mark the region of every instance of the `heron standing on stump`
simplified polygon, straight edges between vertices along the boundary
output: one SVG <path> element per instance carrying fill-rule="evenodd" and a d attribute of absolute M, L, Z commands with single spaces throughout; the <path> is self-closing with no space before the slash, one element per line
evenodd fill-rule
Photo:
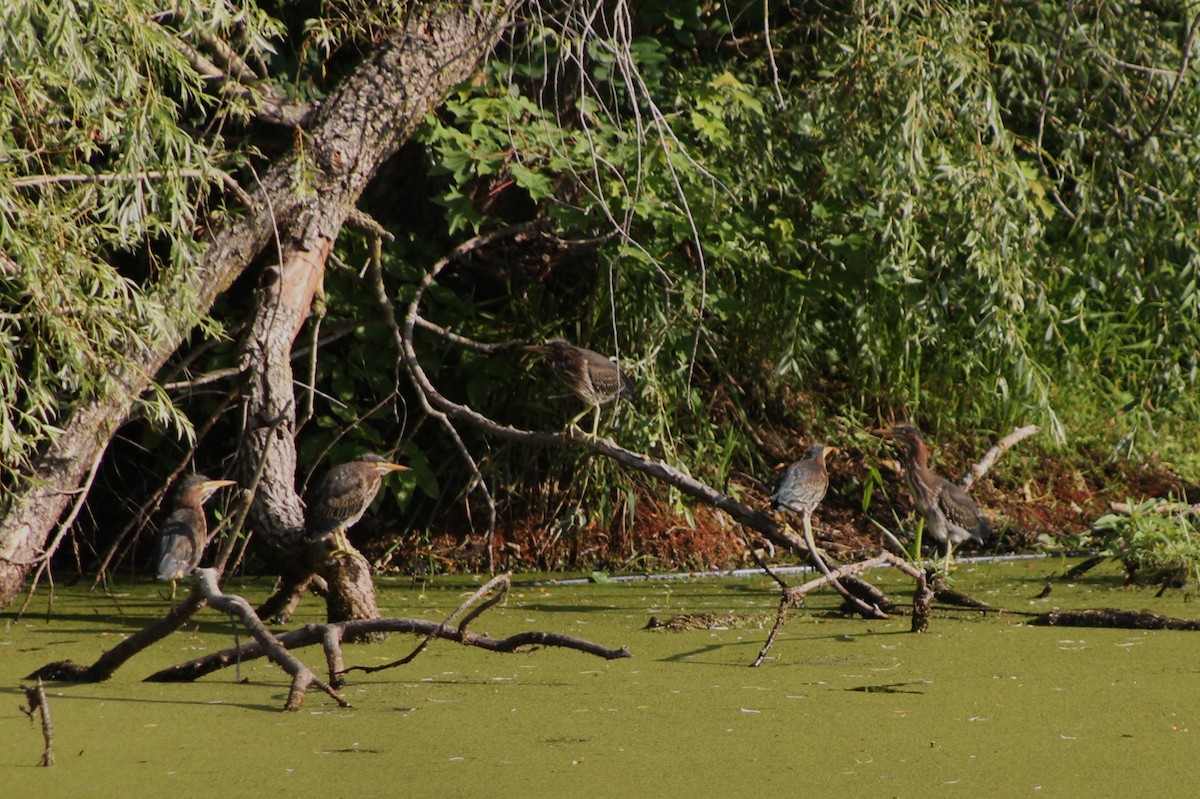
<path fill-rule="evenodd" d="M 187 576 L 198 566 L 208 542 L 207 524 L 203 504 L 220 488 L 236 484 L 230 480 L 212 480 L 199 473 L 182 478 L 176 491 L 175 507 L 159 529 L 156 540 L 156 578 L 160 581 L 170 581 L 172 585 L 171 596 L 174 600 L 177 581 Z"/>
<path fill-rule="evenodd" d="M 954 546 L 964 541 L 973 540 L 981 543 L 990 532 L 989 524 L 972 498 L 958 485 L 932 472 L 928 465 L 930 450 L 919 430 L 909 425 L 900 425 L 887 429 L 875 430 L 876 434 L 886 436 L 904 444 L 903 461 L 904 477 L 917 509 L 924 519 L 926 531 L 944 547 L 944 569 L 948 569 Z"/>
<path fill-rule="evenodd" d="M 568 427 L 574 426 L 590 409 L 595 412 L 592 435 L 597 436 L 601 405 L 617 399 L 633 400 L 633 383 L 612 360 L 601 354 L 588 349 L 574 346 L 560 338 L 548 340 L 544 345 L 528 345 L 523 349 L 539 354 L 548 361 L 558 376 L 574 394 L 588 406 L 569 422 Z"/>
<path fill-rule="evenodd" d="M 310 540 L 331 536 L 334 545 L 333 552 L 347 553 L 353 551 L 345 532 L 359 521 L 375 498 L 381 486 L 383 476 L 391 472 L 407 470 L 406 466 L 390 462 L 378 455 L 366 454 L 355 460 L 340 464 L 330 469 L 308 495 L 306 515 L 306 530 Z"/>

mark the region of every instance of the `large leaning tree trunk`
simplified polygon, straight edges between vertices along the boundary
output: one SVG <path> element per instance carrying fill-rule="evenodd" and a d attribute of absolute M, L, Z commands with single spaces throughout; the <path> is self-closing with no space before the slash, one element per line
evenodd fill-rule
<path fill-rule="evenodd" d="M 257 314 L 245 344 L 249 368 L 245 415 L 247 428 L 238 452 L 242 475 L 252 474 L 264 464 L 251 517 L 254 529 L 269 544 L 291 556 L 291 572 L 305 572 L 308 554 L 295 551 L 303 526 L 303 507 L 295 489 L 294 404 L 289 357 L 292 341 L 306 318 L 338 231 L 378 168 L 409 138 L 418 124 L 451 87 L 467 78 L 498 40 L 515 0 L 490 3 L 435 3 L 418 7 L 404 26 L 380 41 L 322 103 L 300 143 L 276 159 L 257 182 L 248 207 L 217 229 L 200 262 L 188 273 L 154 288 L 165 297 L 187 298 L 201 315 L 269 246 L 273 250 L 258 290 Z M 44 550 L 49 537 L 139 396 L 190 331 L 181 323 L 148 352 L 131 347 L 117 369 L 115 387 L 73 413 L 58 436 L 37 461 L 30 487 L 9 506 L 0 521 L 0 609 L 13 601 Z M 351 558 L 343 567 L 318 564 L 332 578 L 330 607 L 339 619 L 377 616 L 366 568 Z"/>

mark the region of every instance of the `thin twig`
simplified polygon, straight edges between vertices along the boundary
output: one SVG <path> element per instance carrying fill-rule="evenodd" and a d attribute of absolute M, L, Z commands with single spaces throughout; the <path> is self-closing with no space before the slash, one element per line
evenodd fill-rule
<path fill-rule="evenodd" d="M 1159 114 L 1150 127 L 1132 146 L 1133 151 L 1141 150 L 1149 140 L 1158 134 L 1174 105 L 1185 78 L 1191 58 L 1192 51 L 1200 26 L 1200 12 L 1196 12 L 1189 26 L 1188 32 L 1182 47 L 1182 55 L 1180 63 L 1175 79 L 1170 88 L 1166 102 L 1162 104 Z"/>
<path fill-rule="evenodd" d="M 513 350 L 527 343 L 523 341 L 509 341 L 489 343 L 479 341 L 463 336 L 418 316 L 416 320 L 416 327 L 429 332 L 450 343 L 460 347 L 485 354 L 494 354 L 505 351 Z"/>
<path fill-rule="evenodd" d="M 212 371 L 190 380 L 172 382 L 161 385 L 161 389 L 165 391 L 172 391 L 182 389 L 191 389 L 241 375 L 245 370 L 244 366 L 239 366 Z"/>
<path fill-rule="evenodd" d="M 767 656 L 784 624 L 787 612 L 791 607 L 801 602 L 805 595 L 798 590 L 785 585 L 782 594 L 775 622 L 756 658 L 750 665 L 752 669 L 760 666 Z"/>
<path fill-rule="evenodd" d="M 768 565 L 759 555 L 748 535 L 745 531 L 743 527 L 739 526 L 738 531 L 739 536 L 743 541 L 751 557 L 755 562 L 757 566 L 761 569 L 780 586 L 785 593 L 789 588 L 788 584 L 777 574 Z"/>
<path fill-rule="evenodd" d="M 372 673 L 405 665 L 415 659 L 432 641 L 449 628 L 456 618 L 466 611 L 469 607 L 490 593 L 497 592 L 464 619 L 457 627 L 460 632 L 464 631 L 470 622 L 487 610 L 505 599 L 511 586 L 511 573 L 505 573 L 494 577 L 470 596 L 436 628 L 432 629 L 409 655 L 387 664 L 372 667 L 356 666 L 344 669 L 338 676 L 351 671 L 361 671 L 367 673 Z"/>
<path fill-rule="evenodd" d="M 420 305 L 425 293 L 433 284 L 440 272 L 452 262 L 494 241 L 515 236 L 535 230 L 544 224 L 540 219 L 530 222 L 501 229 L 478 236 L 461 244 L 432 266 L 423 278 L 410 303 L 401 326 L 397 321 L 395 311 L 383 283 L 382 270 L 376 267 L 372 270 L 377 298 L 386 315 L 386 319 L 400 349 L 403 363 L 417 391 L 423 410 L 442 424 L 473 476 L 469 490 L 478 490 L 483 496 L 488 512 L 487 541 L 487 559 L 489 572 L 495 569 L 494 539 L 498 512 L 493 497 L 480 468 L 448 415 L 434 403 L 430 393 L 432 386 L 420 368 L 413 342 L 413 336 Z"/>
<path fill-rule="evenodd" d="M 195 169 L 180 169 L 167 172 L 153 170 L 130 173 L 117 173 L 83 174 L 78 173 L 25 176 L 11 180 L 11 185 L 16 188 L 42 187 L 47 185 L 81 183 L 105 184 L 124 181 L 145 180 L 157 180 L 171 178 L 207 179 L 208 173 Z M 234 178 L 226 173 L 218 171 L 217 175 L 225 187 L 237 196 L 246 208 L 253 208 L 253 200 Z"/>
<path fill-rule="evenodd" d="M 783 626 L 788 609 L 800 603 L 807 594 L 816 589 L 835 580 L 840 581 L 854 576 L 864 571 L 886 565 L 899 569 L 915 579 L 919 578 L 923 573 L 904 560 L 890 553 L 884 552 L 877 556 L 857 563 L 844 565 L 830 571 L 828 575 L 823 574 L 799 586 L 784 587 L 775 623 L 756 659 L 749 666 L 758 667 L 765 659 Z M 876 605 L 875 611 L 883 613 Z"/>
<path fill-rule="evenodd" d="M 236 514 L 228 518 L 232 519 L 229 526 L 232 532 L 223 541 L 220 549 L 214 559 L 213 568 L 223 575 L 234 547 L 238 538 L 236 531 L 243 529 L 247 517 L 250 511 L 266 465 L 266 458 L 260 458 L 249 485 L 240 487 L 241 506 Z M 281 415 L 271 422 L 267 435 L 274 435 L 275 430 L 283 424 L 285 417 Z"/>
<path fill-rule="evenodd" d="M 860 598 L 854 595 L 845 588 L 831 572 L 824 560 L 817 546 L 812 532 L 810 512 L 806 512 L 801 515 L 804 539 L 808 547 L 810 560 L 816 568 L 843 597 L 852 604 L 859 607 L 860 612 L 865 606 Z"/>
<path fill-rule="evenodd" d="M 773 88 L 776 98 L 778 108 L 782 110 L 786 108 L 786 104 L 780 88 L 779 72 L 771 39 L 770 20 L 770 0 L 763 0 L 763 32 L 771 74 Z"/>
<path fill-rule="evenodd" d="M 36 559 L 38 565 L 24 602 L 16 615 L 16 619 L 20 620 L 30 603 L 39 583 L 42 574 L 47 572 L 51 559 L 85 503 L 103 456 L 107 450 L 107 444 L 103 444 L 98 450 L 86 478 L 78 491 L 78 496 L 66 518 L 61 523 L 51 543 Z M 53 603 L 53 590 L 49 601 Z"/>

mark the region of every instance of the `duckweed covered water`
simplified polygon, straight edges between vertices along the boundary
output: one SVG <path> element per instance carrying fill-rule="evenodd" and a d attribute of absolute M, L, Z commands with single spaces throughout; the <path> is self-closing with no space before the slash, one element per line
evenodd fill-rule
<path fill-rule="evenodd" d="M 778 598 L 772 582 L 758 578 L 515 588 L 507 604 L 478 619 L 472 628 L 498 636 L 533 629 L 569 633 L 611 646 L 629 645 L 634 658 L 609 662 L 564 649 L 505 656 L 438 642 L 405 668 L 352 676 L 344 693 L 354 708 L 339 709 L 317 690 L 309 693 L 301 713 L 283 713 L 287 676 L 263 660 L 244 664 L 239 684 L 232 669 L 191 684 L 143 683 L 152 671 L 230 644 L 229 621 L 211 611 L 129 663 L 105 684 L 47 686 L 57 735 L 57 765 L 40 769 L 41 733 L 21 712 L 23 675 L 48 662 L 67 658 L 87 663 L 163 610 L 157 586 L 134 583 L 111 595 L 59 588 L 50 613 L 15 621 L 6 613 L 0 632 L 0 768 L 5 796 L 316 796 L 344 797 L 447 796 L 756 796 L 792 793 L 847 796 L 1193 796 L 1200 724 L 1200 638 L 1189 632 L 1032 627 L 1021 617 L 937 612 L 928 634 L 910 635 L 906 617 L 887 623 L 831 618 L 838 599 L 823 591 L 794 613 L 762 668 L 747 668 L 764 641 Z M 955 585 L 995 605 L 1027 611 L 1112 606 L 1193 618 L 1198 608 L 1176 591 L 1156 600 L 1152 592 L 1122 588 L 1115 570 L 1098 570 L 1042 599 L 1033 599 L 1060 562 L 1030 561 L 960 567 Z M 381 579 L 379 601 L 387 615 L 442 618 L 480 584 L 465 578 L 421 585 Z M 766 614 L 766 626 L 668 632 L 643 629 L 649 619 L 684 613 Z M 353 646 L 346 651 L 348 664 L 377 665 L 409 653 L 416 639 L 395 635 L 383 644 Z M 265 597 L 267 584 L 235 581 L 229 588 L 254 600 Z M 885 588 L 910 593 L 896 576 L 876 574 Z M 322 607 L 310 600 L 297 622 L 316 620 Z M 314 669 L 323 666 L 319 649 L 298 652 Z"/>

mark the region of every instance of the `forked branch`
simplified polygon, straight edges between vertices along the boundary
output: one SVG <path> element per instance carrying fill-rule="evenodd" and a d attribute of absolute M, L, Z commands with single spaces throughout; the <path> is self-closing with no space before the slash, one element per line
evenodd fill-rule
<path fill-rule="evenodd" d="M 528 631 L 500 639 L 469 631 L 466 627 L 482 613 L 499 603 L 507 593 L 510 585 L 509 575 L 498 575 L 477 591 L 443 622 L 406 618 L 361 619 L 327 624 L 311 624 L 279 636 L 274 640 L 284 649 L 291 650 L 314 645 L 324 646 L 332 685 L 341 685 L 345 674 L 352 671 L 372 672 L 409 663 L 436 638 L 495 652 L 512 653 L 527 651 L 537 647 L 555 647 L 571 649 L 609 660 L 632 657 L 627 647 L 613 649 L 576 637 L 541 631 Z M 377 667 L 344 667 L 342 641 L 385 633 L 414 633 L 425 637 L 413 652 L 398 661 Z M 258 639 L 173 666 L 148 677 L 147 682 L 189 682 L 239 662 L 255 659 L 267 653 Z M 487 594 L 493 594 L 453 627 L 452 622 Z"/>

